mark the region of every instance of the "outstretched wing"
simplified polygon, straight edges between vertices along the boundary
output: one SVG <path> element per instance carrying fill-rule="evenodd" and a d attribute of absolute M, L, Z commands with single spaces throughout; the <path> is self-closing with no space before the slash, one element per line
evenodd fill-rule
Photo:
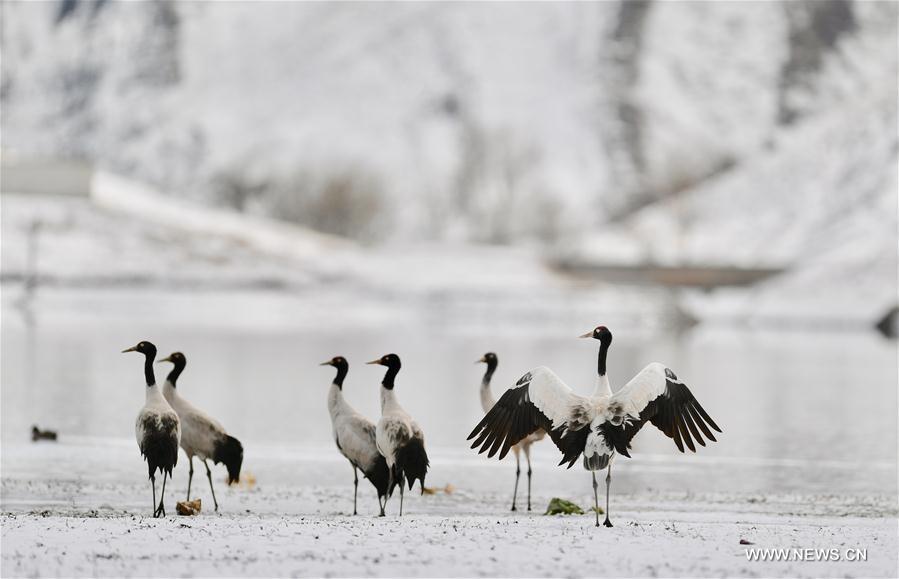
<path fill-rule="evenodd" d="M 469 435 L 468 440 L 475 439 L 470 448 L 480 447 L 479 454 L 489 450 L 488 456 L 492 457 L 498 452 L 501 460 L 513 446 L 538 429 L 545 430 L 562 453 L 563 458 L 560 464 L 568 463 L 569 469 L 583 450 L 589 430 L 588 426 L 592 417 L 587 398 L 577 395 L 556 375 L 546 367 L 539 367 L 524 375 L 517 383 L 515 388 L 507 390 Z"/>
<path fill-rule="evenodd" d="M 674 441 L 680 451 L 684 453 L 684 443 L 692 452 L 696 451 L 693 439 L 704 447 L 703 435 L 711 441 L 717 442 L 711 428 L 720 433 L 721 430 L 699 403 L 684 383 L 679 381 L 673 371 L 658 363 L 651 363 L 639 373 L 619 391 L 610 398 L 609 409 L 611 420 L 602 424 L 601 428 L 606 440 L 610 441 L 618 453 L 628 456 L 631 440 L 647 421 L 651 423 Z"/>

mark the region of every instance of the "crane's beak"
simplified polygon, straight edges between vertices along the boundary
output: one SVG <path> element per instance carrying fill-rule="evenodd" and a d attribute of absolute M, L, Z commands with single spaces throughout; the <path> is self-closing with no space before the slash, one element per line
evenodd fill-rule
<path fill-rule="evenodd" d="M 376 364 L 379 365 L 381 364 L 381 360 L 379 359 L 375 359 L 377 360 L 373 360 L 365 363 L 368 365 Z"/>
<path fill-rule="evenodd" d="M 477 360 L 474 362 L 475 364 L 482 363 L 486 363 L 486 361 L 484 357 L 481 357 L 481 358 Z"/>
<path fill-rule="evenodd" d="M 166 362 L 173 363 L 174 363 L 171 359 L 170 355 L 169 357 L 163 358 L 157 361 L 157 364 Z"/>
<path fill-rule="evenodd" d="M 593 334 L 593 332 L 592 330 L 582 335 L 578 336 L 578 338 L 592 338 Z"/>
<path fill-rule="evenodd" d="M 330 360 L 323 362 L 320 364 L 318 365 L 322 366 L 325 366 L 332 365 L 332 361 Z"/>
<path fill-rule="evenodd" d="M 121 353 L 126 353 L 136 351 L 138 347 L 134 346 L 121 351 L 123 352 Z"/>

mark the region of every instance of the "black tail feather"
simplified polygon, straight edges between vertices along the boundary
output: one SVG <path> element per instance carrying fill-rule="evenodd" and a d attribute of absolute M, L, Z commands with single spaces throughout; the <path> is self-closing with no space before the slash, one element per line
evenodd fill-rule
<path fill-rule="evenodd" d="M 591 471 L 601 470 L 607 467 L 610 461 L 611 455 L 607 454 L 600 454 L 596 453 L 588 457 L 584 454 L 583 459 L 583 465 L 586 470 Z"/>
<path fill-rule="evenodd" d="M 149 478 L 154 478 L 154 474 L 158 470 L 162 473 L 172 474 L 172 469 L 177 465 L 178 451 L 178 445 L 177 438 L 165 433 L 160 433 L 145 437 L 141 451 L 148 465 Z"/>
<path fill-rule="evenodd" d="M 411 490 L 416 480 L 420 480 L 420 485 L 423 493 L 426 475 L 429 465 L 429 460 L 422 439 L 413 437 L 408 443 L 398 449 L 396 453 L 396 471 L 400 475 L 395 478 L 405 477 L 409 488 Z M 398 480 L 398 484 L 402 484 L 403 480 Z"/>
<path fill-rule="evenodd" d="M 372 467 L 365 471 L 363 471 L 366 477 L 376 489 L 379 497 L 390 496 L 394 488 L 388 488 L 390 480 L 390 472 L 386 460 L 383 456 L 378 455 L 377 459 Z"/>
<path fill-rule="evenodd" d="M 215 448 L 215 455 L 212 457 L 215 464 L 224 463 L 228 471 L 228 484 L 233 484 L 239 481 L 240 474 L 243 458 L 243 447 L 239 440 L 231 436 L 227 435 L 219 441 Z"/>

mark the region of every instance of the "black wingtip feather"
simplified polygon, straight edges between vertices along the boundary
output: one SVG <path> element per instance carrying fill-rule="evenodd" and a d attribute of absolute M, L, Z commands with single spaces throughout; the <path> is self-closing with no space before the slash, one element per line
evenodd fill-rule
<path fill-rule="evenodd" d="M 490 415 L 489 411 L 474 428 L 469 435 L 467 439 L 470 440 L 476 436 L 479 432 L 484 430 L 488 423 L 488 418 Z"/>
<path fill-rule="evenodd" d="M 687 426 L 691 434 L 696 442 L 700 445 L 704 447 L 706 444 L 699 432 L 688 410 L 689 406 L 685 406 L 685 410 L 682 414 L 682 420 Z"/>
<path fill-rule="evenodd" d="M 722 433 L 722 431 L 714 421 L 699 403 L 698 401 L 694 399 L 693 404 L 695 408 L 701 415 L 706 422 L 715 430 L 720 433 Z"/>
<path fill-rule="evenodd" d="M 685 423 L 682 417 L 678 416 L 676 420 L 677 425 L 681 433 L 681 436 L 686 445 L 691 451 L 695 453 L 696 449 L 692 439 Z"/>
<path fill-rule="evenodd" d="M 488 454 L 488 458 L 492 458 L 499 451 L 504 440 L 508 433 L 508 428 L 507 424 L 509 420 L 509 413 L 501 406 L 497 404 L 491 411 L 489 415 L 494 416 L 490 423 L 490 428 L 493 439 L 492 445 Z"/>
<path fill-rule="evenodd" d="M 485 427 L 481 432 L 477 439 L 472 443 L 471 448 L 473 449 L 481 445 L 488 436 L 489 432 Z"/>
<path fill-rule="evenodd" d="M 715 438 L 711 431 L 699 415 L 695 409 L 693 404 L 689 404 L 691 405 L 687 405 L 687 409 L 695 423 L 702 431 L 706 438 L 713 442 L 717 442 Z"/>
<path fill-rule="evenodd" d="M 685 453 L 687 449 L 696 453 L 695 441 L 701 446 L 706 446 L 706 439 L 712 442 L 718 442 L 710 429 L 722 432 L 697 401 L 686 385 L 681 382 L 673 382 L 669 375 L 664 393 L 649 402 L 641 411 L 638 419 L 628 421 L 624 425 L 616 426 L 609 422 L 601 424 L 602 433 L 613 448 L 622 455 L 629 456 L 628 450 L 632 439 L 648 420 L 668 437 L 672 439 L 680 452 Z"/>
<path fill-rule="evenodd" d="M 562 429 L 553 430 L 552 422 L 531 402 L 528 389 L 533 378 L 532 374 L 527 374 L 519 380 L 517 387 L 506 391 L 470 434 L 468 440 L 478 436 L 471 449 L 480 446 L 478 454 L 488 453 L 488 457 L 494 457 L 499 451 L 499 459 L 504 458 L 511 449 L 527 436 L 541 429 L 547 432 L 554 443 L 563 454 L 560 466 L 566 463 L 573 465 L 583 450 L 589 429 L 584 428 L 573 435 Z"/>
<path fill-rule="evenodd" d="M 684 451 L 684 447 L 679 430 L 672 419 L 670 427 L 672 433 L 672 437 L 679 451 L 683 453 Z"/>

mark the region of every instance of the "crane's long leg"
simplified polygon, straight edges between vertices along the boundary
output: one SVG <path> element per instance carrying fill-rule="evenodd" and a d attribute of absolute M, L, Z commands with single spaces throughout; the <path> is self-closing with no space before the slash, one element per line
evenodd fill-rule
<path fill-rule="evenodd" d="M 193 455 L 189 455 L 189 478 L 187 490 L 187 496 L 186 500 L 189 501 L 190 499 L 190 492 L 193 474 L 194 472 L 193 462 L 192 464 Z"/>
<path fill-rule="evenodd" d="M 354 478 L 354 508 L 353 515 L 357 515 L 357 504 L 358 482 L 358 473 L 357 468 L 353 464 Z"/>
<path fill-rule="evenodd" d="M 516 504 L 517 498 L 517 493 L 520 475 L 521 470 L 520 467 L 520 457 L 519 452 L 517 447 L 515 448 L 516 466 L 516 473 L 515 484 L 513 494 L 513 500 L 511 510 L 516 512 L 517 508 Z"/>
<path fill-rule="evenodd" d="M 384 517 L 385 515 L 385 510 L 387 501 L 387 497 L 385 494 L 382 498 L 379 494 L 378 500 L 380 509 L 379 517 Z"/>
<path fill-rule="evenodd" d="M 596 520 L 595 526 L 600 526 L 599 520 L 598 493 L 598 484 L 596 480 L 595 471 L 591 471 L 593 480 L 592 484 L 594 493 L 595 514 Z"/>
<path fill-rule="evenodd" d="M 153 517 L 156 518 L 158 513 L 156 511 L 157 507 L 156 499 L 155 484 L 155 476 L 151 474 L 150 478 L 152 487 L 153 503 Z"/>
<path fill-rule="evenodd" d="M 389 472 L 387 491 L 389 492 L 383 498 L 383 503 L 381 507 L 381 511 L 380 516 L 386 516 L 386 505 L 388 501 L 389 496 L 394 483 L 394 467 L 388 466 L 388 474 Z"/>
<path fill-rule="evenodd" d="M 211 476 L 211 472 L 206 459 L 204 457 L 203 462 L 206 469 L 208 479 L 214 503 L 215 511 L 218 511 L 219 507 L 216 499 L 212 480 Z"/>
<path fill-rule="evenodd" d="M 400 483 L 400 503 L 399 516 L 401 517 L 403 513 L 403 509 L 404 489 L 405 485 L 404 476 L 402 472 L 399 473 Z"/>
<path fill-rule="evenodd" d="M 161 490 L 159 505 L 157 509 L 157 513 L 164 517 L 165 516 L 164 501 L 164 496 L 165 488 L 167 477 L 167 472 L 163 472 L 163 479 L 162 492 Z"/>
<path fill-rule="evenodd" d="M 531 505 L 531 493 L 532 471 L 531 463 L 530 458 L 530 446 L 524 446 L 524 451 L 527 461 L 528 468 L 527 472 L 528 482 L 528 505 L 527 510 L 530 511 L 532 510 Z"/>
<path fill-rule="evenodd" d="M 610 492 L 611 472 L 611 460 L 607 470 L 606 485 L 607 489 L 606 498 L 606 517 L 604 523 L 605 527 L 611 527 L 613 526 L 609 518 L 609 496 Z"/>

